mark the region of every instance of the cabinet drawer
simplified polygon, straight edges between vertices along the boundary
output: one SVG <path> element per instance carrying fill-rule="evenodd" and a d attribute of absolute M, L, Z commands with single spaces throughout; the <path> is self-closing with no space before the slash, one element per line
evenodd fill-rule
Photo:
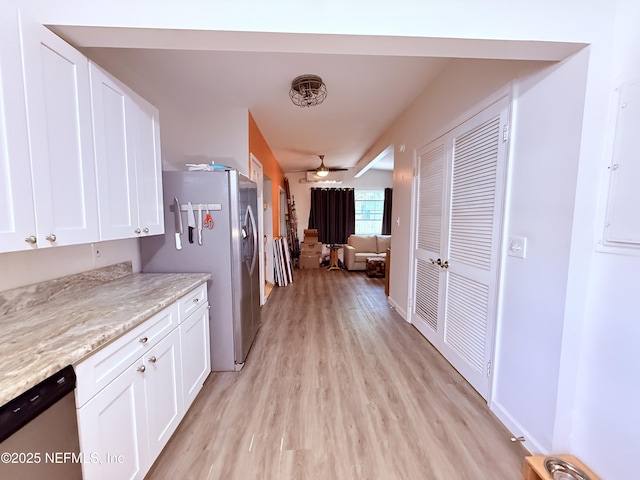
<path fill-rule="evenodd" d="M 207 300 L 207 283 L 204 283 L 184 296 L 178 301 L 180 309 L 180 322 L 183 322 L 186 318 L 197 310 L 200 306 L 205 304 Z"/>
<path fill-rule="evenodd" d="M 79 408 L 120 374 L 138 358 L 143 355 L 178 325 L 178 304 L 174 303 L 95 353 L 77 365 L 75 369 L 77 378 L 76 403 Z"/>

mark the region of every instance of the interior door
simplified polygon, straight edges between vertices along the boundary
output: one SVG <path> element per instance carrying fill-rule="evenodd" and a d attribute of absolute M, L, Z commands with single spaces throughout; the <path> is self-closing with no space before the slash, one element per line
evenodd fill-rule
<path fill-rule="evenodd" d="M 505 97 L 440 138 L 418 151 L 416 229 L 414 260 L 414 306 L 412 310 L 412 321 L 423 334 L 485 399 L 488 394 L 497 302 L 499 259 L 506 163 L 506 126 L 510 98 Z"/>
<path fill-rule="evenodd" d="M 442 270 L 438 261 L 442 262 L 441 256 L 446 247 L 446 237 L 442 235 L 448 223 L 445 206 L 446 197 L 445 172 L 446 165 L 444 137 L 418 150 L 418 176 L 416 232 L 414 259 L 415 276 L 413 317 L 412 322 L 425 337 L 434 345 L 438 343 L 439 321 L 442 316 L 441 308 L 444 304 L 440 298 L 442 293 L 440 278 Z"/>

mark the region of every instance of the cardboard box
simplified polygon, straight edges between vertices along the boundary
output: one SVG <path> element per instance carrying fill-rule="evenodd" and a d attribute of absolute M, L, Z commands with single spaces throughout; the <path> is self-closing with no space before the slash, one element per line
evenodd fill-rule
<path fill-rule="evenodd" d="M 318 233 L 317 229 L 305 229 L 304 232 L 304 243 L 309 243 L 309 244 L 318 242 Z"/>
<path fill-rule="evenodd" d="M 302 255 L 299 257 L 300 263 L 300 269 L 318 269 L 320 265 L 320 255 Z"/>
<path fill-rule="evenodd" d="M 301 255 L 320 255 L 322 252 L 322 244 L 317 242 L 313 242 L 313 243 L 305 241 L 300 243 Z"/>

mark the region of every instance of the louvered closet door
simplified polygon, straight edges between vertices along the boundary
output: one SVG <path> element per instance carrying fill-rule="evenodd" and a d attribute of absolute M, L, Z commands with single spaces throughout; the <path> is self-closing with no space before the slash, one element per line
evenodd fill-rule
<path fill-rule="evenodd" d="M 448 158 L 442 170 L 442 198 L 439 203 L 441 210 L 440 251 L 430 251 L 425 262 L 420 251 L 420 237 L 431 238 L 437 231 L 428 227 L 423 235 L 420 225 L 422 216 L 431 206 L 418 204 L 416 221 L 417 231 L 415 258 L 415 298 L 412 321 L 425 336 L 484 398 L 488 396 L 491 358 L 495 327 L 498 283 L 499 252 L 503 205 L 506 157 L 506 141 L 503 137 L 509 103 L 508 98 L 504 98 L 444 136 L 440 141 L 444 146 L 443 158 Z M 438 194 L 438 189 L 422 193 L 423 185 L 427 188 L 429 173 L 424 179 L 421 165 L 418 170 L 419 197 L 438 204 L 433 197 Z M 429 305 L 428 320 L 422 321 L 422 302 Z M 440 259 L 441 266 L 433 265 L 429 259 Z M 437 289 L 437 308 L 432 304 Z M 432 312 L 437 312 L 437 319 L 431 319 Z M 425 321 L 431 330 L 424 328 Z"/>
<path fill-rule="evenodd" d="M 412 315 L 412 322 L 421 333 L 432 343 L 438 343 L 439 321 L 442 316 L 440 309 L 443 303 L 439 298 L 444 298 L 440 283 L 441 268 L 437 263 L 443 249 L 443 232 L 447 224 L 444 201 L 445 196 L 445 145 L 442 138 L 418 150 L 416 213 L 416 233 L 414 259 L 414 276 L 415 280 L 414 295 L 415 300 Z"/>

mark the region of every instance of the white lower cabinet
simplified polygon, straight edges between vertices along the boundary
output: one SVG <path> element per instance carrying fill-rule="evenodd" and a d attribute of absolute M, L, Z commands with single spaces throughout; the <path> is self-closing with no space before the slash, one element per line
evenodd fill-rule
<path fill-rule="evenodd" d="M 145 380 L 139 369 L 142 364 L 137 361 L 81 408 L 77 410 L 79 435 L 83 458 L 83 479 L 128 479 L 143 478 L 150 465 L 150 459 L 148 443 L 145 439 L 148 429 L 145 395 Z"/>
<path fill-rule="evenodd" d="M 206 301 L 206 283 L 76 366 L 77 384 L 76 394 L 77 414 L 84 479 L 143 479 L 178 426 L 210 371 L 208 305 Z M 178 323 L 175 319 L 184 313 L 184 298 L 203 303 Z M 104 378 L 114 378 L 105 385 L 99 381 Z M 139 353 L 135 358 L 129 354 L 137 349 Z M 101 385 L 100 391 L 95 392 L 97 385 Z"/>
<path fill-rule="evenodd" d="M 183 375 L 182 379 L 183 391 L 183 400 L 185 408 L 189 408 L 200 391 L 204 382 L 211 370 L 210 360 L 209 335 L 209 304 L 203 304 L 200 308 L 181 323 L 179 328 L 180 334 L 180 342 L 182 350 L 182 361 Z"/>
<path fill-rule="evenodd" d="M 149 352 L 143 363 L 146 368 L 145 375 L 145 383 L 150 459 L 156 459 L 179 424 L 185 411 L 182 394 L 182 373 L 181 350 L 179 332 L 176 328 Z"/>

